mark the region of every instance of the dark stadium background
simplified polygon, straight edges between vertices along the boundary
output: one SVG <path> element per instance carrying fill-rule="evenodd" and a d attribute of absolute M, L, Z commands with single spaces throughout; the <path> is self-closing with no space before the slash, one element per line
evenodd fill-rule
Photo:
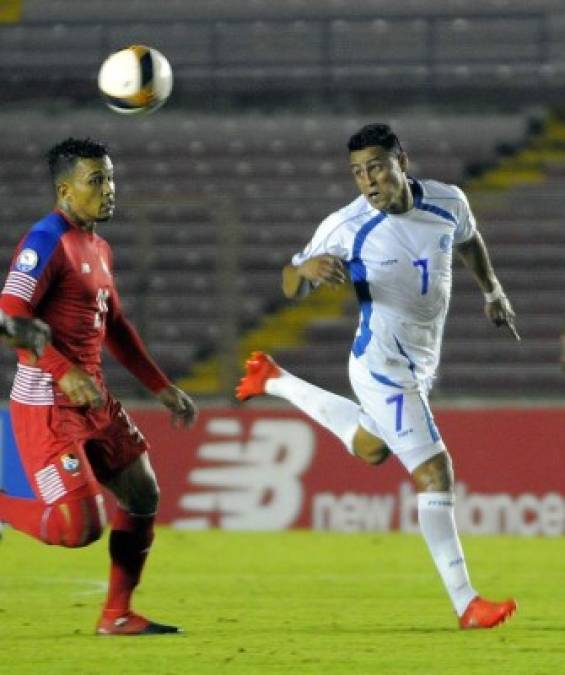
<path fill-rule="evenodd" d="M 393 124 L 411 158 L 413 174 L 459 184 L 468 192 L 499 276 L 514 305 L 522 343 L 516 343 L 506 330 L 493 328 L 482 316 L 482 296 L 468 273 L 457 266 L 440 373 L 432 399 L 438 409 L 487 410 L 540 410 L 539 427 L 544 428 L 544 409 L 561 410 L 565 382 L 558 363 L 565 280 L 565 190 L 565 9 L 559 0 L 384 2 L 380 0 L 175 0 L 5 1 L 0 2 L 0 175 L 0 266 L 6 271 L 13 248 L 26 228 L 51 207 L 52 193 L 42 155 L 49 145 L 67 135 L 88 135 L 108 141 L 116 167 L 118 206 L 114 221 L 100 230 L 115 248 L 118 284 L 128 311 L 162 367 L 205 406 L 235 407 L 231 392 L 248 347 L 268 348 L 293 373 L 348 396 L 345 362 L 356 319 L 356 306 L 350 291 L 305 303 L 306 312 L 284 303 L 279 289 L 280 268 L 309 238 L 319 220 L 355 195 L 345 156 L 346 137 L 366 122 L 385 121 Z M 166 53 L 175 72 L 175 91 L 165 107 L 150 117 L 126 118 L 106 110 L 96 91 L 96 73 L 107 53 L 132 43 L 146 43 Z M 108 359 L 109 380 L 115 392 L 141 410 L 152 401 L 126 372 Z M 13 354 L 0 350 L 2 396 L 7 398 L 14 367 Z M 524 438 L 524 449 L 541 448 L 538 433 Z M 563 434 L 556 428 L 554 452 L 563 446 Z M 481 420 L 464 433 L 480 435 Z"/>

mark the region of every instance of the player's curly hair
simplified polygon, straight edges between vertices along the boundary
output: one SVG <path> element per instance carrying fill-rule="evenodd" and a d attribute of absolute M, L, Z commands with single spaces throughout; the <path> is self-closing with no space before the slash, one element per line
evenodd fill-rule
<path fill-rule="evenodd" d="M 374 146 L 381 147 L 388 151 L 393 152 L 398 155 L 403 151 L 398 138 L 389 125 L 381 123 L 373 123 L 364 126 L 358 131 L 350 137 L 347 145 L 349 152 L 360 150 Z"/>
<path fill-rule="evenodd" d="M 51 147 L 46 154 L 46 158 L 48 163 L 51 176 L 54 181 L 60 176 L 71 171 L 76 161 L 81 158 L 100 158 L 108 155 L 108 147 L 103 143 L 90 138 L 80 139 L 70 137 Z"/>

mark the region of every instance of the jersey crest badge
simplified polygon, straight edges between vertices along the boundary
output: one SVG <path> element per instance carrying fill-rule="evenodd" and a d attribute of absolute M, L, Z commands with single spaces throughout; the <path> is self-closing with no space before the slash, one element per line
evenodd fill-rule
<path fill-rule="evenodd" d="M 439 244 L 440 250 L 446 253 L 448 252 L 452 245 L 452 236 L 449 234 L 445 234 L 440 237 Z"/>
<path fill-rule="evenodd" d="M 26 248 L 21 251 L 18 256 L 16 260 L 15 268 L 19 271 L 26 273 L 32 271 L 37 265 L 39 261 L 39 257 L 36 251 L 30 248 Z"/>
<path fill-rule="evenodd" d="M 87 274 L 91 273 L 91 268 L 88 262 L 82 262 L 81 265 L 81 271 L 83 274 Z"/>
<path fill-rule="evenodd" d="M 66 453 L 61 456 L 61 461 L 63 469 L 71 473 L 76 473 L 78 469 L 80 464 L 80 460 L 74 455 L 70 453 Z"/>

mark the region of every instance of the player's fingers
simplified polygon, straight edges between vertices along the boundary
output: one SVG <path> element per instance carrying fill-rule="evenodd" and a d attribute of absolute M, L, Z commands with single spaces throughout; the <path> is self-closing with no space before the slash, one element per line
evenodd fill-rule
<path fill-rule="evenodd" d="M 338 286 L 344 283 L 345 279 L 335 275 L 328 275 L 323 279 L 323 283 L 333 286 Z"/>
<path fill-rule="evenodd" d="M 43 354 L 48 343 L 48 338 L 45 334 L 38 333 L 35 338 L 32 346 L 32 350 L 33 354 L 37 357 L 41 357 Z"/>
<path fill-rule="evenodd" d="M 344 271 L 344 266 L 343 262 L 340 258 L 336 257 L 332 257 L 331 262 L 333 268 L 339 270 Z"/>
<path fill-rule="evenodd" d="M 513 311 L 508 312 L 494 313 L 491 317 L 494 324 L 498 327 L 507 327 L 512 335 L 517 341 L 521 341 L 521 338 L 515 326 L 515 315 Z"/>
<path fill-rule="evenodd" d="M 88 400 L 82 389 L 77 388 L 65 393 L 73 404 L 81 406 L 88 404 Z"/>
<path fill-rule="evenodd" d="M 90 407 L 96 408 L 100 408 L 103 402 L 103 398 L 101 393 L 94 383 L 90 382 L 85 384 L 84 391 L 84 395 L 86 402 Z"/>
<path fill-rule="evenodd" d="M 327 264 L 321 271 L 321 280 L 326 283 L 335 283 L 337 284 L 344 283 L 346 278 L 343 270 L 333 264 Z"/>
<path fill-rule="evenodd" d="M 188 396 L 177 399 L 171 407 L 172 418 L 171 419 L 172 425 L 177 428 L 182 426 L 187 427 L 191 425 L 195 420 L 198 414 L 198 409 L 192 400 Z"/>
<path fill-rule="evenodd" d="M 89 406 L 95 409 L 97 409 L 101 408 L 103 404 L 103 400 L 101 396 L 95 396 L 89 400 Z"/>
<path fill-rule="evenodd" d="M 183 413 L 181 417 L 181 422 L 183 426 L 188 427 L 192 425 L 196 420 L 198 416 L 198 410 L 195 405 L 190 405 Z"/>
<path fill-rule="evenodd" d="M 496 314 L 499 324 L 497 325 L 509 325 L 510 323 L 514 323 L 515 319 L 515 314 L 511 308 L 505 308 Z"/>
<path fill-rule="evenodd" d="M 343 270 L 343 266 L 342 261 L 338 258 L 331 256 L 326 256 L 318 260 L 318 266 L 320 270 L 328 271 L 329 270 Z"/>
<path fill-rule="evenodd" d="M 337 264 L 334 264 L 331 271 L 332 277 L 340 283 L 342 283 L 346 280 L 346 276 L 344 268 L 340 261 L 337 261 Z"/>
<path fill-rule="evenodd" d="M 334 276 L 336 280 L 339 284 L 345 283 L 346 279 L 346 275 L 342 272 L 341 271 L 337 271 Z"/>
<path fill-rule="evenodd" d="M 511 307 L 497 306 L 491 306 L 487 314 L 492 321 L 498 326 L 503 325 L 507 323 L 507 321 L 514 321 L 515 315 Z"/>
<path fill-rule="evenodd" d="M 181 413 L 177 413 L 172 415 L 172 426 L 175 428 L 185 428 L 191 426 L 195 420 L 194 416 L 185 412 Z"/>
<path fill-rule="evenodd" d="M 509 319 L 506 321 L 506 325 L 516 341 L 521 341 L 521 338 L 515 326 L 513 319 Z"/>

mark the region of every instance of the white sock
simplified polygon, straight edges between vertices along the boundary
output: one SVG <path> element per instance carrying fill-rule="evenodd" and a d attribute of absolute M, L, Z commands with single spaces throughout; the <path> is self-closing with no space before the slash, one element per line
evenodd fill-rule
<path fill-rule="evenodd" d="M 284 398 L 290 402 L 324 427 L 328 429 L 341 440 L 349 452 L 353 454 L 353 438 L 357 429 L 360 406 L 348 399 L 334 394 L 309 383 L 281 369 L 280 377 L 268 379 L 264 388 L 268 394 Z"/>
<path fill-rule="evenodd" d="M 461 545 L 457 531 L 454 516 L 454 495 L 449 492 L 424 492 L 418 494 L 418 513 L 420 528 L 443 582 L 458 616 L 462 615 L 470 602 L 477 594 L 471 585 Z"/>

